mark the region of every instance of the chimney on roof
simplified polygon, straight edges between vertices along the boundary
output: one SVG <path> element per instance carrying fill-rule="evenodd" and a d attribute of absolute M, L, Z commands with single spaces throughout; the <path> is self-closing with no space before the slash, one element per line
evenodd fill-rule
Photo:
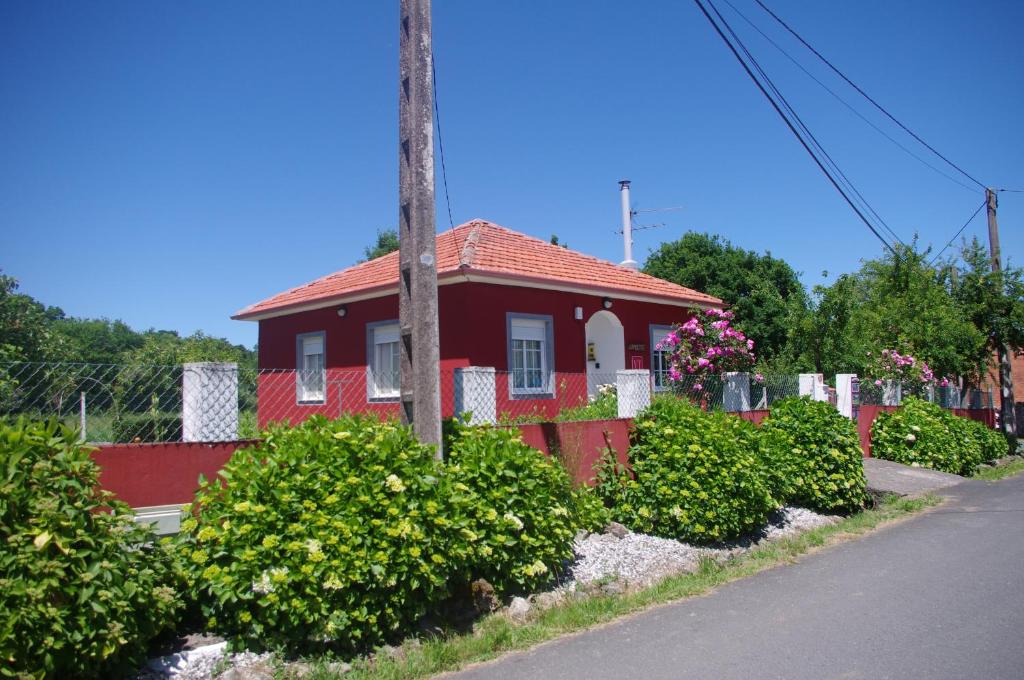
<path fill-rule="evenodd" d="M 619 266 L 634 270 L 639 269 L 638 264 L 632 257 L 632 236 L 631 219 L 632 215 L 630 205 L 630 180 L 619 180 L 621 200 L 622 224 L 622 230 L 624 242 L 624 259 Z"/>

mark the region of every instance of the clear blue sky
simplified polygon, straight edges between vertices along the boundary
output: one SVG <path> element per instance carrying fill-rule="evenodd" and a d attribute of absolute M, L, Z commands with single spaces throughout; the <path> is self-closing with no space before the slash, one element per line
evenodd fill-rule
<path fill-rule="evenodd" d="M 254 301 L 354 263 L 379 228 L 397 224 L 397 2 L 36 2 L 11 0 L 0 7 L 0 268 L 21 280 L 22 290 L 75 316 L 122 318 L 136 328 L 198 329 L 252 345 L 257 326 L 228 319 L 231 313 Z M 684 205 L 681 211 L 654 216 L 667 227 L 637 233 L 636 252 L 641 261 L 651 248 L 690 229 L 715 232 L 742 246 L 786 258 L 810 286 L 879 254 L 879 245 L 831 188 L 748 79 L 692 3 L 557 2 L 503 3 L 435 1 L 434 38 L 442 128 L 455 222 L 479 216 L 544 239 L 555 233 L 574 249 L 620 261 L 617 179 L 630 178 L 638 208 Z M 864 88 L 937 148 L 987 184 L 1024 189 L 1024 2 L 991 2 L 765 0 Z M 891 145 L 796 69 L 720 2 L 721 7 L 825 146 L 879 212 L 906 241 L 917 230 L 923 241 L 943 245 L 982 200 L 981 193 L 952 184 Z M 1024 264 L 1024 193 L 1001 195 L 1000 222 L 1004 255 Z M 732 0 L 820 76 L 826 73 L 780 32 L 750 0 Z M 984 212 L 965 233 L 984 236 Z M 840 91 L 874 120 L 881 120 L 845 89 Z M 439 190 L 438 229 L 449 227 Z"/>

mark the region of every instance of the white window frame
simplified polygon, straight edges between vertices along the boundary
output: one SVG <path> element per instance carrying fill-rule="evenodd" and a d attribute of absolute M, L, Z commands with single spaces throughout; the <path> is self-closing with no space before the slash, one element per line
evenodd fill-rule
<path fill-rule="evenodd" d="M 509 312 L 506 319 L 507 331 L 508 386 L 510 399 L 545 399 L 554 398 L 555 367 L 554 358 L 553 316 L 541 315 Z M 538 356 L 539 369 L 541 376 L 541 385 L 531 387 L 525 385 L 526 360 L 524 355 L 526 351 L 536 352 Z M 523 359 L 524 386 L 516 387 L 515 354 L 520 351 L 524 353 Z M 517 349 L 517 343 L 536 343 L 532 349 L 521 346 Z"/>
<path fill-rule="evenodd" d="M 399 358 L 400 328 L 398 320 L 390 320 L 367 324 L 367 401 L 372 402 L 392 402 L 400 400 L 400 391 Z M 379 368 L 379 347 L 385 345 L 393 345 L 394 370 L 394 383 L 390 389 L 382 390 L 377 379 Z"/>
<path fill-rule="evenodd" d="M 665 360 L 666 351 L 656 349 L 656 345 L 664 339 L 672 330 L 672 326 L 667 326 L 652 323 L 649 327 L 650 343 L 650 368 L 652 383 L 652 389 L 657 392 L 671 391 L 671 386 L 668 376 L 668 364 Z M 659 376 L 663 376 L 659 384 Z M 658 365 L 662 366 L 659 371 Z"/>
<path fill-rule="evenodd" d="M 324 404 L 326 400 L 327 385 L 326 376 L 326 335 L 324 331 L 318 331 L 309 333 L 297 334 L 296 339 L 296 404 Z M 319 366 L 308 367 L 307 357 L 319 356 Z M 319 391 L 315 384 L 311 385 L 318 377 Z M 314 351 L 319 347 L 319 352 Z"/>

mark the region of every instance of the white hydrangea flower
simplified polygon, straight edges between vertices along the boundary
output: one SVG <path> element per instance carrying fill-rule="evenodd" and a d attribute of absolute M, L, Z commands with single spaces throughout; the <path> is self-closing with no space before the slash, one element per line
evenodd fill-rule
<path fill-rule="evenodd" d="M 916 441 L 916 436 L 913 434 L 907 434 L 904 440 L 908 442 L 908 443 L 912 443 Z"/>
<path fill-rule="evenodd" d="M 259 594 L 266 594 L 274 592 L 274 586 L 271 580 L 269 572 L 265 571 L 258 581 L 253 582 L 252 587 L 252 592 Z"/>
<path fill-rule="evenodd" d="M 404 491 L 406 487 L 400 478 L 396 474 L 392 474 L 387 477 L 385 482 L 387 486 L 392 492 L 397 493 Z"/>
<path fill-rule="evenodd" d="M 510 512 L 506 512 L 504 515 L 504 519 L 512 524 L 518 530 L 522 530 L 524 525 L 521 519 L 514 514 Z"/>

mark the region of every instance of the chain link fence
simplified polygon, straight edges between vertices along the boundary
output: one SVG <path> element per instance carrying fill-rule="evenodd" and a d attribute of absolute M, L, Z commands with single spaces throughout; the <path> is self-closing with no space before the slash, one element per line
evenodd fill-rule
<path fill-rule="evenodd" d="M 254 438 L 271 422 L 299 422 L 316 413 L 330 418 L 356 413 L 394 419 L 400 416 L 399 376 L 395 373 L 374 373 L 371 368 L 298 370 L 260 369 L 221 363 L 195 363 L 176 366 L 51 363 L 0 363 L 0 416 L 56 417 L 81 431 L 83 440 L 95 443 L 219 441 Z M 477 367 L 441 370 L 441 409 L 443 417 L 460 416 L 473 423 L 513 424 L 530 422 L 595 420 L 634 416 L 657 398 L 683 398 L 706 409 L 753 411 L 770 409 L 777 400 L 800 394 L 800 378 L 795 375 L 767 375 L 733 374 L 697 380 L 689 376 L 663 387 L 648 371 L 594 372 L 545 372 L 535 367 L 506 371 Z M 919 386 L 859 382 L 859 404 L 895 405 L 911 393 L 949 408 L 993 408 L 992 391 L 973 390 L 963 394 L 954 387 L 923 389 Z"/>
<path fill-rule="evenodd" d="M 900 405 L 906 397 L 913 397 L 927 401 L 948 409 L 981 410 L 995 409 L 993 389 L 960 388 L 955 385 L 939 386 L 916 383 L 876 380 L 860 380 L 859 385 L 860 404 L 865 405 L 892 406 Z"/>

